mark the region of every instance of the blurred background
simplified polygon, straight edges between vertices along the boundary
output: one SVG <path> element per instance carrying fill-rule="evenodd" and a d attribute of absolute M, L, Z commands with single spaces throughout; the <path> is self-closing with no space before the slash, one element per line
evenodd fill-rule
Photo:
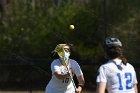
<path fill-rule="evenodd" d="M 78 0 L 0 0 L 0 91 L 15 90 L 28 91 L 31 93 L 36 90 L 40 90 L 44 91 L 46 86 L 48 82 L 51 78 L 51 74 L 50 65 L 53 60 L 54 59 L 59 57 L 51 53 L 57 44 L 62 43 L 70 43 L 74 45 L 72 48 L 71 58 L 76 60 L 80 65 L 84 73 L 86 82 L 85 86 L 85 90 L 95 90 L 96 86 L 96 74 L 99 66 L 106 61 L 106 59 L 103 48 L 103 44 L 105 36 L 113 36 L 118 38 L 122 41 L 125 53 L 125 56 L 130 63 L 135 67 L 137 74 L 138 81 L 140 81 L 140 72 L 139 74 L 140 66 L 140 54 L 140 16 L 140 0 Z M 70 30 L 69 27 L 70 24 L 74 24 L 75 28 L 74 30 Z"/>

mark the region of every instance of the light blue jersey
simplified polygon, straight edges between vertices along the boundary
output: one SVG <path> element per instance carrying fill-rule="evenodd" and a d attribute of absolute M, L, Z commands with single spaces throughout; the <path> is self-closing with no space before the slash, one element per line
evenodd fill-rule
<path fill-rule="evenodd" d="M 100 66 L 99 70 L 99 74 L 98 74 L 96 82 L 106 82 L 106 86 L 108 93 L 135 93 L 134 89 L 133 84 L 137 84 L 136 72 L 135 72 L 134 68 L 131 64 L 127 63 L 125 66 L 122 62 L 122 60 L 115 59 L 117 60 L 111 60 L 107 62 L 107 63 Z"/>

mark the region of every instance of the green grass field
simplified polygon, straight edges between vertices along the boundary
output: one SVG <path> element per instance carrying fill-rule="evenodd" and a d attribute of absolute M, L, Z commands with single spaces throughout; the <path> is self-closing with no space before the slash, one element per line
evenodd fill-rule
<path fill-rule="evenodd" d="M 44 93 L 44 91 L 0 91 L 0 93 Z M 85 90 L 81 93 L 94 93 L 96 92 L 92 91 Z"/>

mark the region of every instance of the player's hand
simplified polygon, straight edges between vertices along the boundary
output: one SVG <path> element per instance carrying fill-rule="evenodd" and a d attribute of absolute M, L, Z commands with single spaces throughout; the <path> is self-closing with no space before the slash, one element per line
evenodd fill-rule
<path fill-rule="evenodd" d="M 76 87 L 75 93 L 81 93 L 82 89 L 82 87 L 78 87 L 77 89 Z"/>
<path fill-rule="evenodd" d="M 70 71 L 68 72 L 67 73 L 67 77 L 68 77 L 72 76 L 72 72 Z"/>

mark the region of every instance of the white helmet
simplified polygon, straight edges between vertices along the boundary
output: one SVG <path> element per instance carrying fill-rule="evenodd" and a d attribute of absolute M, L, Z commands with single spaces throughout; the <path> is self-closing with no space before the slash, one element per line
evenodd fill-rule
<path fill-rule="evenodd" d="M 109 47 L 115 46 L 122 47 L 122 44 L 118 38 L 111 37 L 107 37 L 105 40 L 105 44 L 108 48 Z"/>

